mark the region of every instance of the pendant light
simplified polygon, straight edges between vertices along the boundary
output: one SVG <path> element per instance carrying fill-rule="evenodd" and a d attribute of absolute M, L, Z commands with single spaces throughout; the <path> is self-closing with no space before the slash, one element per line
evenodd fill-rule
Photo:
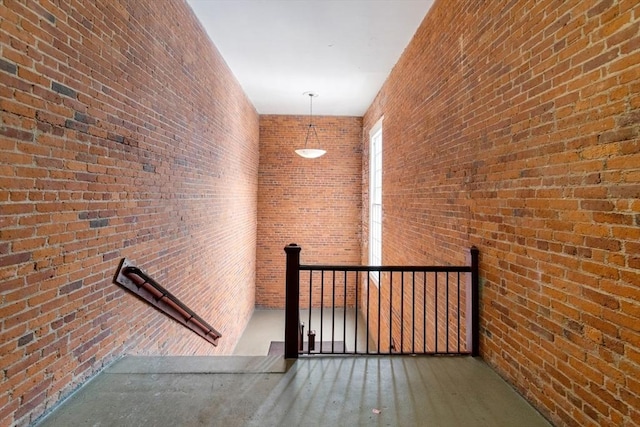
<path fill-rule="evenodd" d="M 296 149 L 295 152 L 300 156 L 304 158 L 309 158 L 311 159 L 320 157 L 326 153 L 326 150 L 321 150 L 319 140 L 315 126 L 313 124 L 312 108 L 312 104 L 313 98 L 318 96 L 318 94 L 313 92 L 306 92 L 302 94 L 308 96 L 309 96 L 310 104 L 309 124 L 305 140 L 304 147 L 300 149 Z M 312 132 L 315 137 L 316 145 L 311 148 L 307 147 L 308 141 Z"/>

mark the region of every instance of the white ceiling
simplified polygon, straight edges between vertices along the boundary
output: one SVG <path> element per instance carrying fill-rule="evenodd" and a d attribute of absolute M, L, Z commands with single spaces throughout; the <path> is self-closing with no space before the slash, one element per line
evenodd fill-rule
<path fill-rule="evenodd" d="M 303 92 L 314 91 L 320 96 L 313 100 L 313 115 L 363 116 L 432 4 L 434 0 L 187 0 L 214 43 L 260 114 L 309 114 L 309 96 L 303 96 Z"/>

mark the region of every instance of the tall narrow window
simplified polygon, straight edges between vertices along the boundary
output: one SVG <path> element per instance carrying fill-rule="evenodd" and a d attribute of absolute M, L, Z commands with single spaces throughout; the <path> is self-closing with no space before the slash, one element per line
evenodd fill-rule
<path fill-rule="evenodd" d="M 382 141 L 382 117 L 372 128 L 370 132 L 370 195 L 369 199 L 370 207 L 369 242 L 369 265 L 376 266 L 382 265 Z"/>

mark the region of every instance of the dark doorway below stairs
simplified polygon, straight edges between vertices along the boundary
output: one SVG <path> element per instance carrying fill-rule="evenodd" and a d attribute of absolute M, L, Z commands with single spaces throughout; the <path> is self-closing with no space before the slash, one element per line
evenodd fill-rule
<path fill-rule="evenodd" d="M 341 353 L 345 350 L 344 341 L 337 341 L 333 343 L 333 351 L 332 348 L 332 341 L 322 341 L 322 353 Z M 284 355 L 284 341 L 271 341 L 268 353 L 268 355 Z M 308 343 L 309 342 L 305 341 L 303 347 L 304 353 L 308 353 Z M 313 353 L 320 353 L 320 350 L 316 344 L 316 349 L 311 352 Z"/>

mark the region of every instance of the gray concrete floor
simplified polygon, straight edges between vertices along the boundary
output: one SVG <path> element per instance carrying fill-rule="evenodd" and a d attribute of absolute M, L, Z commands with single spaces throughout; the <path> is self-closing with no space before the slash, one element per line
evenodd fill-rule
<path fill-rule="evenodd" d="M 239 354 L 261 351 L 260 355 L 241 355 L 214 357 L 127 357 L 118 361 L 87 384 L 39 423 L 38 427 L 61 426 L 251 426 L 443 426 L 514 426 L 523 427 L 551 426 L 546 420 L 480 359 L 468 357 L 420 357 L 342 356 L 324 357 L 314 356 L 288 362 L 277 356 L 265 356 L 270 340 L 283 340 L 281 334 L 274 339 L 266 331 L 254 336 L 255 330 L 250 326 L 235 350 Z M 261 326 L 268 326 L 266 319 L 277 318 L 279 314 L 257 312 L 254 317 Z"/>

